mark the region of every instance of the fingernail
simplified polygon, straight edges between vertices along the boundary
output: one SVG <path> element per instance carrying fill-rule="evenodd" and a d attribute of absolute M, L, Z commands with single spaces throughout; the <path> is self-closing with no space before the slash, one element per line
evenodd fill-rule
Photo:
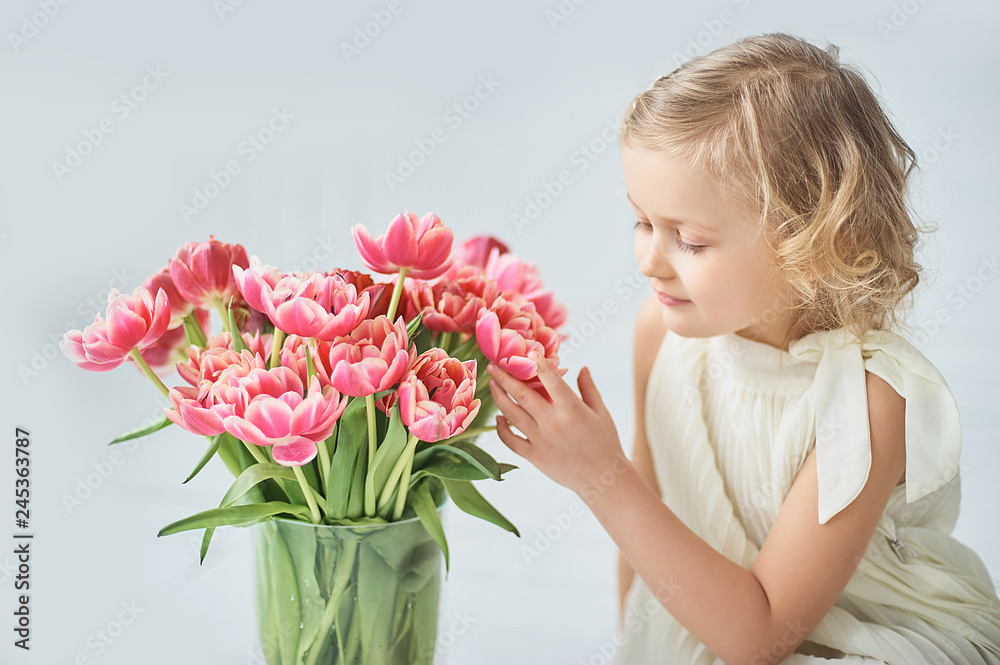
<path fill-rule="evenodd" d="M 487 367 L 487 371 L 491 376 L 494 372 L 494 368 L 492 364 L 488 364 Z"/>
<path fill-rule="evenodd" d="M 539 353 L 535 351 L 531 351 L 528 355 L 529 359 L 530 359 L 537 362 L 538 361 L 540 357 Z"/>

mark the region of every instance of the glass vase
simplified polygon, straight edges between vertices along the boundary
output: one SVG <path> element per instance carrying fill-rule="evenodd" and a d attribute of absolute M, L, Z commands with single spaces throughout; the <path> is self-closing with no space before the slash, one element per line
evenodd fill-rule
<path fill-rule="evenodd" d="M 254 572 L 260 645 L 268 665 L 409 665 L 434 663 L 443 553 L 418 518 L 413 518 L 386 524 L 355 526 L 316 525 L 288 519 L 269 520 L 253 526 Z"/>

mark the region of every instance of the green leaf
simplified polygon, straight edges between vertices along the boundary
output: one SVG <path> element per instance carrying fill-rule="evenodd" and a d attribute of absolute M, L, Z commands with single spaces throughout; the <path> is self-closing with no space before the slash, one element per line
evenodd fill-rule
<path fill-rule="evenodd" d="M 473 486 L 471 482 L 442 479 L 448 493 L 458 508 L 471 515 L 493 523 L 511 532 L 520 537 L 517 528 L 489 503 Z"/>
<path fill-rule="evenodd" d="M 472 467 L 480 471 L 481 477 L 462 478 L 469 480 L 475 480 L 489 478 L 496 480 L 502 480 L 500 466 L 490 455 L 480 449 L 473 443 L 466 441 L 460 441 L 453 444 L 440 444 L 431 446 L 414 455 L 414 469 L 425 469 L 435 460 L 455 460 L 456 465 L 458 459 L 462 460 Z"/>
<path fill-rule="evenodd" d="M 257 484 L 269 478 L 280 478 L 295 481 L 296 477 L 291 468 L 269 463 L 267 464 L 258 463 L 246 468 L 234 482 L 224 496 L 219 507 L 230 506 Z"/>
<path fill-rule="evenodd" d="M 212 457 L 214 457 L 218 450 L 222 441 L 222 437 L 228 435 L 228 432 L 224 432 L 213 437 L 209 446 L 199 461 L 194 469 L 184 481 L 182 484 L 187 483 L 196 476 Z"/>
<path fill-rule="evenodd" d="M 301 630 L 301 619 L 296 576 L 290 553 L 280 529 L 275 528 L 273 534 L 273 540 L 270 544 L 270 562 L 271 600 L 277 624 L 277 637 L 282 658 L 279 663 L 295 663 L 298 650 L 298 640 Z"/>
<path fill-rule="evenodd" d="M 419 484 L 412 493 L 412 504 L 417 515 L 427 530 L 440 547 L 444 555 L 446 567 L 446 578 L 449 567 L 449 551 L 445 533 L 428 484 L 424 482 Z"/>
<path fill-rule="evenodd" d="M 138 428 L 122 434 L 111 441 L 108 445 L 120 443 L 145 436 L 160 430 L 172 424 L 172 422 L 165 414 L 152 423 Z"/>
<path fill-rule="evenodd" d="M 234 298 L 231 298 L 227 309 L 229 330 L 231 331 L 231 336 L 233 348 L 234 351 L 239 354 L 246 348 L 244 341 L 236 322 L 232 307 Z"/>
<path fill-rule="evenodd" d="M 441 478 L 470 481 L 490 478 L 493 477 L 478 465 L 469 461 L 448 447 L 436 446 L 425 451 L 427 453 L 422 460 L 423 466 L 413 473 L 410 480 L 411 489 L 418 480 L 429 475 Z"/>
<path fill-rule="evenodd" d="M 308 521 L 310 514 L 307 506 L 278 502 L 264 503 L 228 506 L 206 510 L 174 522 L 160 529 L 158 537 L 185 531 L 207 527 L 230 526 L 247 526 L 259 523 L 273 516 L 285 513 Z"/>
<path fill-rule="evenodd" d="M 407 435 L 401 419 L 398 401 L 392 407 L 387 431 L 385 437 L 377 448 L 373 462 L 369 469 L 366 481 L 366 491 L 374 494 L 376 499 L 381 495 L 395 462 L 404 450 L 407 439 Z"/>
<path fill-rule="evenodd" d="M 412 321 L 408 323 L 406 327 L 408 339 L 412 338 L 416 329 L 419 325 L 422 319 L 423 315 L 423 311 L 421 311 Z"/>
<path fill-rule="evenodd" d="M 350 492 L 347 511 L 347 517 L 351 519 L 361 518 L 364 514 L 364 505 L 365 479 L 367 474 L 368 458 L 368 445 L 366 443 L 358 446 L 357 452 L 351 477 Z"/>
<path fill-rule="evenodd" d="M 355 464 L 360 446 L 367 446 L 367 418 L 364 398 L 354 397 L 338 419 L 337 434 L 337 445 L 332 459 L 327 490 L 326 514 L 333 519 L 342 519 L 347 517 L 350 492 Z"/>
<path fill-rule="evenodd" d="M 506 473 L 512 470 L 518 469 L 520 467 L 506 463 L 499 463 L 499 468 L 501 476 Z"/>
<path fill-rule="evenodd" d="M 207 527 L 203 536 L 200 551 L 200 565 L 203 565 L 203 563 L 210 545 L 211 540 L 214 534 L 215 527 Z"/>
<path fill-rule="evenodd" d="M 201 327 L 200 323 L 197 319 L 196 311 L 194 310 L 183 318 L 183 324 L 188 344 L 203 347 L 207 346 L 207 341 L 204 330 Z"/>

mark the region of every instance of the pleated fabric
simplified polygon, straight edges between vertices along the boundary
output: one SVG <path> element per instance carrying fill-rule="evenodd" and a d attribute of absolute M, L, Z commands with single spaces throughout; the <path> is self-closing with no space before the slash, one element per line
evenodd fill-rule
<path fill-rule="evenodd" d="M 658 350 L 646 389 L 645 429 L 663 500 L 688 527 L 729 559 L 748 569 L 759 551 L 801 464 L 815 444 L 819 485 L 819 523 L 824 523 L 855 499 L 867 480 L 871 462 L 865 370 L 882 378 L 905 398 L 906 482 L 896 487 L 859 566 L 833 607 L 784 665 L 855 664 L 922 665 L 1000 665 L 1000 599 L 981 557 L 951 536 L 959 511 L 961 435 L 957 405 L 943 377 L 919 351 L 898 334 L 872 330 L 859 345 L 842 329 L 809 334 L 785 351 L 731 334 L 708 338 L 683 338 L 668 331 Z M 625 616 L 614 661 L 617 665 L 724 665 L 702 643 L 675 620 L 656 598 L 668 589 L 650 589 L 636 576 L 626 599 Z"/>

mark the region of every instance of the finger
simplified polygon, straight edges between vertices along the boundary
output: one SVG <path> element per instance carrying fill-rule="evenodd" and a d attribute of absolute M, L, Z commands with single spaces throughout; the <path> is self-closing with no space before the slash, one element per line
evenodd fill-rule
<path fill-rule="evenodd" d="M 537 371 L 537 376 L 554 402 L 560 401 L 565 403 L 569 401 L 576 400 L 577 396 L 557 371 L 548 361 L 545 357 L 536 351 L 529 352 L 528 357 L 536 363 Z"/>
<path fill-rule="evenodd" d="M 511 430 L 508 422 L 503 416 L 498 414 L 495 419 L 496 423 L 496 432 L 501 441 L 516 454 L 522 457 L 526 457 L 526 453 L 531 443 L 526 439 L 517 435 Z"/>
<path fill-rule="evenodd" d="M 596 411 L 605 411 L 606 407 L 594 382 L 589 367 L 585 367 L 578 375 L 578 383 L 581 399 L 592 409 Z"/>
<path fill-rule="evenodd" d="M 503 391 L 516 401 L 518 406 L 535 421 L 544 413 L 544 407 L 548 406 L 548 401 L 540 395 L 528 385 L 502 369 L 494 363 L 490 363 L 487 367 L 488 372 Z M 520 427 L 518 420 L 513 420 L 513 424 L 529 435 L 532 433 Z"/>
<path fill-rule="evenodd" d="M 535 431 L 536 423 L 533 417 L 520 405 L 514 402 L 501 385 L 499 381 L 492 379 L 489 382 L 490 391 L 496 405 L 507 419 L 507 421 L 529 436 Z"/>

